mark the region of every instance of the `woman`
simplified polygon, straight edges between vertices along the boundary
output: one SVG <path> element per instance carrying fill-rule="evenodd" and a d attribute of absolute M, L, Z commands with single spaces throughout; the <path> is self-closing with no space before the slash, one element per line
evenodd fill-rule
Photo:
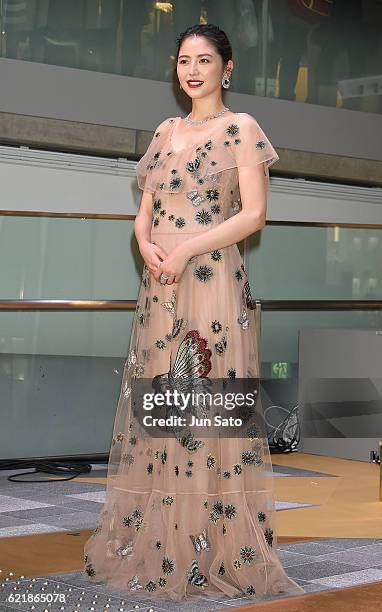
<path fill-rule="evenodd" d="M 183 599 L 197 597 L 238 597 L 263 598 L 268 595 L 304 593 L 303 589 L 286 575 L 276 553 L 272 469 L 266 435 L 253 427 L 247 436 L 227 437 L 226 433 L 207 433 L 208 426 L 197 429 L 175 423 L 165 431 L 142 426 L 142 404 L 132 400 L 138 382 L 147 379 L 150 388 L 173 389 L 179 382 L 202 386 L 212 380 L 258 379 L 259 367 L 256 322 L 246 272 L 236 243 L 265 225 L 269 165 L 279 157 L 255 119 L 246 113 L 234 113 L 222 105 L 221 88 L 228 86 L 233 67 L 231 46 L 224 32 L 212 24 L 191 26 L 178 38 L 177 71 L 180 84 L 192 100 L 192 111 L 186 118 L 172 117 L 160 123 L 146 152 L 137 165 L 138 185 L 144 191 L 134 229 L 145 264 L 118 404 L 108 470 L 106 502 L 96 530 L 85 545 L 85 570 L 91 581 L 100 581 L 139 597 Z"/>

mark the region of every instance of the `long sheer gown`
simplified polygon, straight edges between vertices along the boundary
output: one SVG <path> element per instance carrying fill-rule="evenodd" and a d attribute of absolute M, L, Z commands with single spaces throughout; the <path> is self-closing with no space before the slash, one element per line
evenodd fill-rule
<path fill-rule="evenodd" d="M 202 439 L 191 436 L 158 438 L 142 432 L 132 408 L 132 387 L 139 378 L 152 379 L 159 375 L 170 381 L 178 377 L 227 379 L 258 377 L 260 372 L 258 322 L 244 265 L 237 244 L 190 258 L 179 283 L 161 285 L 144 265 L 115 419 L 108 469 L 106 499 L 97 526 L 84 548 L 84 570 L 90 582 L 102 582 L 139 598 L 163 598 L 179 600 L 197 597 L 247 596 L 255 600 L 278 594 L 295 595 L 304 593 L 303 589 L 286 574 L 277 554 L 272 467 L 266 433 L 233 438 L 209 437 Z M 215 119 L 189 128 L 190 140 L 180 151 L 173 148 L 172 133 L 181 117 L 166 118 L 157 128 L 151 142 L 136 168 L 138 187 L 151 193 L 153 217 L 151 239 L 168 253 L 178 244 L 199 233 L 208 231 L 241 209 L 238 167 L 263 164 L 269 190 L 269 168 L 279 157 L 258 122 L 248 113 L 226 113 Z"/>

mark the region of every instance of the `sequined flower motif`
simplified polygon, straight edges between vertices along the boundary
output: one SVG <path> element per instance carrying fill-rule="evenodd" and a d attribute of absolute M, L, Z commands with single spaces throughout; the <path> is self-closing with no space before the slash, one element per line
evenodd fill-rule
<path fill-rule="evenodd" d="M 223 514 L 224 506 L 222 501 L 216 501 L 213 505 L 213 512 L 219 516 L 220 516 Z"/>
<path fill-rule="evenodd" d="M 169 186 L 171 191 L 175 191 L 179 189 L 182 183 L 182 179 L 180 176 L 176 176 L 170 180 Z"/>
<path fill-rule="evenodd" d="M 259 149 L 264 149 L 266 145 L 267 144 L 263 141 L 265 140 L 260 140 L 256 142 L 256 148 Z"/>
<path fill-rule="evenodd" d="M 148 464 L 146 469 L 147 469 L 148 474 L 152 474 L 153 470 L 153 463 L 150 463 Z"/>
<path fill-rule="evenodd" d="M 271 547 L 272 547 L 273 541 L 273 530 L 270 528 L 266 528 L 264 533 L 267 544 Z"/>
<path fill-rule="evenodd" d="M 241 281 L 243 278 L 243 274 L 241 270 L 239 269 L 237 269 L 234 274 L 235 278 L 239 281 Z"/>
<path fill-rule="evenodd" d="M 244 564 L 250 564 L 255 560 L 256 556 L 256 552 L 254 548 L 250 546 L 246 546 L 241 548 L 240 553 L 240 557 L 243 561 Z"/>
<path fill-rule="evenodd" d="M 218 572 L 219 575 L 223 575 L 225 574 L 224 561 L 222 561 L 219 569 Z"/>
<path fill-rule="evenodd" d="M 231 504 L 227 504 L 224 509 L 224 511 L 226 518 L 231 519 L 235 518 L 236 514 L 237 514 L 235 505 Z"/>
<path fill-rule="evenodd" d="M 164 557 L 162 561 L 162 569 L 165 574 L 170 574 L 174 572 L 175 570 L 175 564 L 173 560 L 168 557 Z"/>
<path fill-rule="evenodd" d="M 154 153 L 152 159 L 147 166 L 147 170 L 151 170 L 154 168 L 155 168 L 159 161 L 160 157 L 161 151 L 158 151 Z"/>
<path fill-rule="evenodd" d="M 121 460 L 125 463 L 129 465 L 132 465 L 134 462 L 134 456 L 130 453 L 124 453 L 122 456 Z"/>
<path fill-rule="evenodd" d="M 211 252 L 211 259 L 213 259 L 215 261 L 220 261 L 222 259 L 222 255 L 221 251 L 217 250 L 215 250 Z"/>
<path fill-rule="evenodd" d="M 247 429 L 246 434 L 247 438 L 252 441 L 260 437 L 260 431 L 258 427 L 255 425 L 253 424 Z"/>
<path fill-rule="evenodd" d="M 153 205 L 153 209 L 154 213 L 158 213 L 161 208 L 161 200 L 158 198 L 154 200 Z"/>
<path fill-rule="evenodd" d="M 242 564 L 239 559 L 235 559 L 233 562 L 233 564 L 235 568 L 235 569 L 239 569 L 240 568 Z"/>
<path fill-rule="evenodd" d="M 176 227 L 181 228 L 185 226 L 186 224 L 186 222 L 184 218 L 182 217 L 178 217 L 175 222 Z"/>
<path fill-rule="evenodd" d="M 132 517 L 130 516 L 125 516 L 124 518 L 123 516 L 122 522 L 125 527 L 131 527 L 134 521 Z"/>
<path fill-rule="evenodd" d="M 195 269 L 194 274 L 201 282 L 206 282 L 210 280 L 213 276 L 213 270 L 210 266 L 204 265 L 202 265 Z"/>
<path fill-rule="evenodd" d="M 221 208 L 220 204 L 216 203 L 214 204 L 212 204 L 211 209 L 212 214 L 216 215 L 220 213 L 221 212 Z"/>
<path fill-rule="evenodd" d="M 219 194 L 218 190 L 214 189 L 207 189 L 205 193 L 206 193 L 206 197 L 210 202 L 218 200 L 219 196 Z"/>
<path fill-rule="evenodd" d="M 222 330 L 222 326 L 220 322 L 216 320 L 214 320 L 211 325 L 211 330 L 212 328 L 213 333 L 218 333 Z"/>
<path fill-rule="evenodd" d="M 156 590 L 156 583 L 152 581 L 149 581 L 145 586 L 146 590 L 150 592 L 152 592 Z"/>
<path fill-rule="evenodd" d="M 243 451 L 242 456 L 242 462 L 247 465 L 253 465 L 257 466 L 262 465 L 263 461 L 260 455 L 254 450 L 249 450 L 247 451 Z"/>
<path fill-rule="evenodd" d="M 163 589 L 166 585 L 167 584 L 167 580 L 165 578 L 161 577 L 158 580 L 158 586 Z"/>
<path fill-rule="evenodd" d="M 258 512 L 258 518 L 259 522 L 265 522 L 266 518 L 266 514 L 262 511 Z"/>
<path fill-rule="evenodd" d="M 256 594 L 255 587 L 254 589 L 253 585 L 248 585 L 246 588 L 246 594 L 250 596 L 254 596 Z"/>
<path fill-rule="evenodd" d="M 242 468 L 240 464 L 235 464 L 233 467 L 233 473 L 236 475 L 240 475 L 242 472 Z"/>
<path fill-rule="evenodd" d="M 85 566 L 85 570 L 88 576 L 90 577 L 94 577 L 95 575 L 95 571 L 91 563 L 90 563 Z"/>
<path fill-rule="evenodd" d="M 226 132 L 229 136 L 234 137 L 239 133 L 239 126 L 236 124 L 231 124 L 226 128 Z"/>
<path fill-rule="evenodd" d="M 195 219 L 199 224 L 203 225 L 207 225 L 211 223 L 212 221 L 212 216 L 210 212 L 204 209 L 202 209 L 195 214 Z"/>
<path fill-rule="evenodd" d="M 170 506 L 174 502 L 174 498 L 171 496 L 167 496 L 162 499 L 162 503 L 165 505 L 169 505 Z"/>

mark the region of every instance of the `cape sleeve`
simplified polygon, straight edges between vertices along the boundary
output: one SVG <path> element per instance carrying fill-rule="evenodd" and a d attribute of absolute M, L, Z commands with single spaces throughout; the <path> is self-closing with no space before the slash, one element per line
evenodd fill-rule
<path fill-rule="evenodd" d="M 236 113 L 236 117 L 227 125 L 218 138 L 209 156 L 213 158 L 208 163 L 205 178 L 208 179 L 215 177 L 217 178 L 222 171 L 233 168 L 246 167 L 253 167 L 263 163 L 264 165 L 264 172 L 267 177 L 269 182 L 269 173 L 268 168 L 279 159 L 278 155 L 267 136 L 258 123 L 252 116 L 247 113 Z"/>
<path fill-rule="evenodd" d="M 160 176 L 161 168 L 164 162 L 163 155 L 163 148 L 165 144 L 166 135 L 171 124 L 174 118 L 167 118 L 159 124 L 155 130 L 151 141 L 145 153 L 136 165 L 136 175 L 139 188 L 144 191 L 155 192 Z"/>
<path fill-rule="evenodd" d="M 252 116 L 247 113 L 240 113 L 240 116 L 237 127 L 237 133 L 231 143 L 230 147 L 236 163 L 237 167 L 252 167 L 264 162 L 264 171 L 267 175 L 269 167 L 279 159 L 278 155 L 267 136 L 258 123 Z"/>

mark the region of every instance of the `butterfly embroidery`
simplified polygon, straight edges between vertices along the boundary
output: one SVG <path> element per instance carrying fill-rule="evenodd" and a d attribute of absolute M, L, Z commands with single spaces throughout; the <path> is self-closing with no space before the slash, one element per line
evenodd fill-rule
<path fill-rule="evenodd" d="M 139 579 L 137 575 L 135 575 L 128 583 L 128 585 L 131 591 L 133 591 L 144 588 L 139 583 Z"/>
<path fill-rule="evenodd" d="M 226 351 L 227 347 L 227 338 L 226 336 L 222 336 L 224 337 L 219 341 L 215 343 L 215 349 L 217 353 L 217 354 L 221 355 Z"/>
<path fill-rule="evenodd" d="M 176 295 L 175 291 L 173 291 L 171 297 L 171 301 L 167 302 L 162 302 L 161 305 L 168 312 L 174 317 L 176 316 L 176 307 L 175 309 L 176 301 Z"/>
<path fill-rule="evenodd" d="M 180 344 L 178 348 L 173 367 L 170 366 L 170 371 L 162 374 L 157 375 L 153 378 L 153 382 L 159 384 L 173 381 L 177 383 L 177 379 L 185 379 L 192 383 L 196 383 L 201 378 L 206 377 L 212 367 L 210 359 L 212 352 L 207 346 L 207 340 L 200 337 L 198 330 L 190 330 Z"/>
<path fill-rule="evenodd" d="M 187 323 L 187 321 L 182 318 L 175 320 L 173 325 L 172 334 L 172 338 L 176 338 L 182 330 L 186 327 Z"/>
<path fill-rule="evenodd" d="M 195 586 L 203 588 L 207 587 L 209 583 L 207 579 L 204 575 L 199 572 L 198 562 L 194 559 L 191 564 L 191 567 L 187 574 L 188 582 Z"/>
<path fill-rule="evenodd" d="M 253 299 L 251 293 L 250 285 L 248 281 L 249 280 L 246 280 L 244 286 L 244 299 L 245 297 L 246 306 L 252 309 L 253 309 Z"/>
<path fill-rule="evenodd" d="M 210 550 L 210 544 L 208 540 L 206 530 L 204 529 L 201 534 L 197 535 L 198 536 L 190 535 L 190 537 L 192 542 L 194 546 L 196 553 L 200 553 L 203 550 Z"/>
<path fill-rule="evenodd" d="M 243 309 L 238 319 L 237 320 L 238 322 L 241 326 L 243 330 L 244 330 L 248 329 L 249 325 L 249 321 L 246 310 L 244 309 Z"/>
<path fill-rule="evenodd" d="M 205 442 L 201 440 L 195 440 L 193 435 L 189 430 L 188 433 L 179 439 L 178 437 L 178 440 L 182 446 L 188 450 L 190 452 L 195 452 L 200 448 L 202 448 L 205 444 Z"/>
<path fill-rule="evenodd" d="M 192 203 L 195 207 L 206 201 L 206 198 L 200 194 L 199 193 L 197 189 L 194 189 L 186 194 L 188 199 L 190 199 Z"/>

